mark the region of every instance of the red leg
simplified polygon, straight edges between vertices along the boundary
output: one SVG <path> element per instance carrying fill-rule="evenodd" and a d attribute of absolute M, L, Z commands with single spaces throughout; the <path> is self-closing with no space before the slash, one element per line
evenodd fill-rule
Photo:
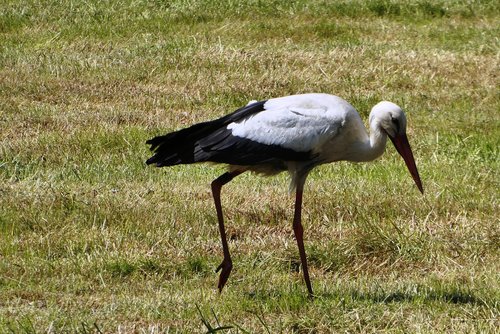
<path fill-rule="evenodd" d="M 217 267 L 216 272 L 222 270 L 220 274 L 218 286 L 219 291 L 221 292 L 228 279 L 229 276 L 232 269 L 232 263 L 228 246 L 224 224 L 223 215 L 220 197 L 221 191 L 222 186 L 231 181 L 233 178 L 242 173 L 242 171 L 233 171 L 231 172 L 227 172 L 220 176 L 212 182 L 211 187 L 215 205 L 216 209 L 223 250 L 224 259 L 221 264 Z"/>
<path fill-rule="evenodd" d="M 303 234 L 303 227 L 301 223 L 301 212 L 302 202 L 303 188 L 299 187 L 296 192 L 295 212 L 293 223 L 293 228 L 297 242 L 298 247 L 302 266 L 304 277 L 305 282 L 310 296 L 313 296 L 313 293 L 309 275 L 306 255 L 304 247 Z"/>

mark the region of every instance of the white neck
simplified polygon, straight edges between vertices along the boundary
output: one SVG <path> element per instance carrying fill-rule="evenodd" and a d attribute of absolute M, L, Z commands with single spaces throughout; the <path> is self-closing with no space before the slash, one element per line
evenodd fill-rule
<path fill-rule="evenodd" d="M 361 149 L 363 153 L 358 155 L 360 159 L 359 161 L 370 161 L 374 160 L 382 155 L 385 149 L 387 140 L 387 134 L 381 130 L 380 126 L 376 123 L 370 125 L 370 135 L 369 140 L 366 141 Z"/>
<path fill-rule="evenodd" d="M 371 151 L 373 155 L 373 156 L 372 160 L 377 158 L 381 156 L 385 150 L 387 139 L 387 134 L 378 127 L 374 128 L 370 128 L 370 141 Z"/>

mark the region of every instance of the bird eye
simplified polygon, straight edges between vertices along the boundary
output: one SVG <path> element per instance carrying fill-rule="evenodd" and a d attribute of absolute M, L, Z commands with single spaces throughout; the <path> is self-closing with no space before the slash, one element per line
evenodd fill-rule
<path fill-rule="evenodd" d="M 398 119 L 391 117 L 391 121 L 394 125 L 398 133 L 399 133 L 400 127 Z"/>

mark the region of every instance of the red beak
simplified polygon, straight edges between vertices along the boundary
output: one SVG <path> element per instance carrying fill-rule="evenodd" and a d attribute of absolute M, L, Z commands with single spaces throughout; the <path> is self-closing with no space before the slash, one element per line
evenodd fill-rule
<path fill-rule="evenodd" d="M 410 145 L 407 138 L 406 134 L 401 134 L 394 137 L 389 136 L 399 154 L 403 157 L 407 167 L 411 174 L 415 183 L 422 194 L 424 193 L 422 184 L 416 165 Z"/>

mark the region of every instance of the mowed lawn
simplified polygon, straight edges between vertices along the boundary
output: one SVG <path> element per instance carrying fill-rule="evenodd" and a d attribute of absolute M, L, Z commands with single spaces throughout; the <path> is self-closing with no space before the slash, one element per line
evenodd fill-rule
<path fill-rule="evenodd" d="M 500 96 L 499 92 L 500 10 L 498 1 L 404 1 L 392 0 L 296 1 L 218 0 L 196 1 L 29 1 L 5 0 L 0 5 L 0 333 L 118 332 L 123 333 L 331 333 L 374 332 L 403 333 L 496 333 L 500 326 L 500 160 Z M 294 198 L 288 191 L 287 174 L 267 179 L 246 173 L 224 187 L 222 198 L 234 268 L 222 295 L 216 290 L 218 275 L 213 272 L 223 258 L 209 183 L 224 171 L 224 166 L 196 165 L 159 169 L 144 165 L 150 153 L 144 142 L 151 137 L 229 113 L 250 101 L 306 92 L 324 92 L 338 95 L 353 103 L 365 121 L 372 106 L 380 100 L 390 100 L 404 107 L 408 117 L 408 133 L 426 193 L 420 195 L 400 157 L 390 143 L 383 158 L 368 164 L 339 163 L 322 166 L 313 171 L 306 184 L 303 219 L 308 257 L 316 298 L 308 300 L 291 223 Z"/>

